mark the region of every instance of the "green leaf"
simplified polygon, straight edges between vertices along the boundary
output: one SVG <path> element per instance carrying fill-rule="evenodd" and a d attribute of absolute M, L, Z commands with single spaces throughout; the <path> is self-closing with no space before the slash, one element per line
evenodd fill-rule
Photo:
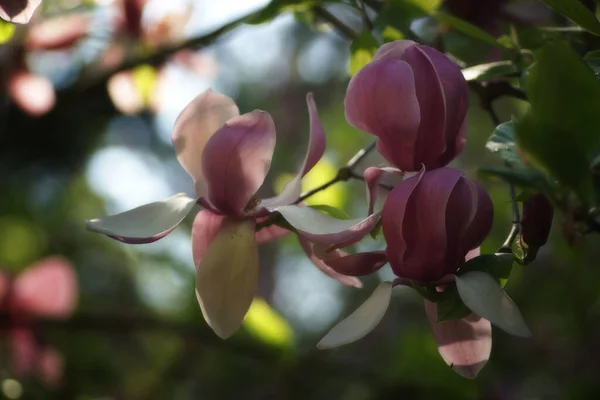
<path fill-rule="evenodd" d="M 519 71 L 512 61 L 499 61 L 483 64 L 481 64 L 469 67 L 462 70 L 463 75 L 467 81 L 480 80 L 485 80 L 493 78 L 504 77 L 517 74 Z"/>
<path fill-rule="evenodd" d="M 430 15 L 439 21 L 448 25 L 468 36 L 474 39 L 476 39 L 489 44 L 493 46 L 509 48 L 512 48 L 512 45 L 507 47 L 507 43 L 505 42 L 500 43 L 499 41 L 487 32 L 472 24 L 459 18 L 443 12 L 438 11 L 433 13 Z"/>
<path fill-rule="evenodd" d="M 517 147 L 514 134 L 515 126 L 515 121 L 510 121 L 498 125 L 486 143 L 486 148 L 491 152 L 496 154 L 506 162 L 508 166 L 517 169 L 529 169 L 521 160 L 517 153 Z"/>
<path fill-rule="evenodd" d="M 526 75 L 525 88 L 531 107 L 527 115 L 516 124 L 516 138 L 521 148 L 527 152 L 531 159 L 558 179 L 564 185 L 574 190 L 584 204 L 588 202 L 592 191 L 592 183 L 589 165 L 600 146 L 600 136 L 597 128 L 600 124 L 600 85 L 591 69 L 572 50 L 568 44 L 560 42 L 546 44 L 537 56 L 537 62 L 531 67 Z"/>
<path fill-rule="evenodd" d="M 321 204 L 317 205 L 311 205 L 307 206 L 309 207 L 322 212 L 330 216 L 338 219 L 347 220 L 351 219 L 351 217 L 344 211 L 338 208 L 328 205 L 324 204 Z"/>
<path fill-rule="evenodd" d="M 437 306 L 437 322 L 456 320 L 462 319 L 472 313 L 472 312 L 463 302 L 458 293 L 457 288 L 455 283 L 447 286 L 445 290 L 441 294 L 436 304 Z"/>
<path fill-rule="evenodd" d="M 494 254 L 488 254 L 479 256 L 471 259 L 464 264 L 457 273 L 457 275 L 462 275 L 474 271 L 479 271 L 488 273 L 498 281 L 503 288 L 512 270 L 513 257 L 512 254 L 504 253 L 496 253 Z"/>
<path fill-rule="evenodd" d="M 516 170 L 511 168 L 503 167 L 483 167 L 478 169 L 478 174 L 483 177 L 493 177 L 500 178 L 522 188 L 528 188 L 535 189 L 547 193 L 553 193 L 554 190 L 545 177 L 537 171 L 532 169 Z"/>
<path fill-rule="evenodd" d="M 581 27 L 596 35 L 600 35 L 600 23 L 594 14 L 588 9 L 578 0 L 542 0 L 546 5 L 555 11 L 563 15 Z"/>
<path fill-rule="evenodd" d="M 363 30 L 353 41 L 350 47 L 351 54 L 350 63 L 350 76 L 354 75 L 367 64 L 371 61 L 379 45 L 379 44 L 375 38 L 369 30 Z"/>
<path fill-rule="evenodd" d="M 456 284 L 459 294 L 465 305 L 478 315 L 488 320 L 495 325 L 507 332 L 516 336 L 525 337 L 530 337 L 531 333 L 524 320 L 517 306 L 505 292 L 491 275 L 480 271 L 472 271 L 462 275 L 456 275 Z"/>

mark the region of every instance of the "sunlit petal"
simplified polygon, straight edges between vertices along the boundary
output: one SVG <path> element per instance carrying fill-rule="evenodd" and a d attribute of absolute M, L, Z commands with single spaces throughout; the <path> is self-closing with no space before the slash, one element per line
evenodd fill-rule
<path fill-rule="evenodd" d="M 239 109 L 233 100 L 227 96 L 208 89 L 193 100 L 181 113 L 177 119 L 173 128 L 172 139 L 178 160 L 182 166 L 196 182 L 203 180 L 202 163 L 201 156 L 208 139 L 230 119 L 239 115 Z M 201 185 L 196 184 L 197 188 Z"/>
<path fill-rule="evenodd" d="M 208 140 L 202 154 L 202 162 L 205 180 L 207 187 L 209 201 L 222 212 L 229 215 L 243 215 L 250 201 L 262 184 L 269 169 L 275 144 L 275 127 L 271 116 L 264 111 L 257 110 L 231 119 Z"/>
<path fill-rule="evenodd" d="M 312 93 L 307 93 L 307 103 L 309 111 L 310 127 L 310 134 L 308 147 L 306 155 L 297 175 L 291 181 L 287 183 L 283 190 L 279 195 L 272 198 L 263 200 L 259 206 L 273 211 L 279 206 L 292 204 L 297 200 L 301 193 L 302 187 L 302 177 L 314 167 L 324 154 L 325 148 L 325 133 L 317 112 L 316 105 Z"/>
<path fill-rule="evenodd" d="M 462 376 L 473 379 L 485 365 L 489 359 L 492 345 L 492 329 L 489 321 L 474 314 L 459 320 L 437 322 L 437 307 L 435 303 L 425 300 L 426 311 L 439 352 L 445 362 Z"/>
<path fill-rule="evenodd" d="M 255 240 L 255 224 L 253 220 L 239 220 L 228 217 L 223 220 L 219 231 L 210 245 L 197 269 L 196 288 L 196 294 L 205 320 L 218 336 L 222 338 L 228 338 L 238 330 L 251 304 L 257 288 L 259 259 L 257 246 Z"/>

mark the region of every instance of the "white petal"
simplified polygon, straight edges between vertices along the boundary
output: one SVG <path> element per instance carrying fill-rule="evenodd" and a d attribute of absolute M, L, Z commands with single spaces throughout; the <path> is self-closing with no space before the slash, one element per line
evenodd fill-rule
<path fill-rule="evenodd" d="M 479 271 L 473 271 L 455 277 L 458 292 L 465 305 L 475 313 L 488 320 L 495 325 L 507 332 L 516 336 L 527 337 L 532 335 L 524 320 L 517 306 L 507 294 L 502 289 L 496 280 L 489 274 Z"/>
<path fill-rule="evenodd" d="M 379 323 L 385 314 L 390 302 L 392 290 L 392 283 L 387 281 L 379 284 L 371 296 L 349 316 L 334 326 L 321 340 L 316 346 L 320 349 L 328 349 L 337 347 L 357 341 L 372 331 Z"/>
<path fill-rule="evenodd" d="M 165 236 L 173 230 L 185 217 L 192 209 L 196 201 L 188 197 L 182 192 L 167 199 L 147 204 L 119 214 L 86 221 L 86 228 L 92 231 L 104 234 L 123 242 L 136 244 L 153 242 Z"/>
<path fill-rule="evenodd" d="M 255 240 L 255 224 L 253 220 L 238 220 L 231 218 L 225 218 L 219 232 L 210 245 L 205 255 L 197 269 L 196 288 L 196 294 L 205 320 L 218 336 L 225 339 L 234 334 L 240 326 L 251 304 L 257 289 L 259 260 L 258 250 Z"/>

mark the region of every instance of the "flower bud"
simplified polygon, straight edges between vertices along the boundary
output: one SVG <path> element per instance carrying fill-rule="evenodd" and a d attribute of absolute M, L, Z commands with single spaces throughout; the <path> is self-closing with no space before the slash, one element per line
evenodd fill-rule
<path fill-rule="evenodd" d="M 397 276 L 425 283 L 433 283 L 446 275 L 455 273 L 464 262 L 467 253 L 481 244 L 491 229 L 493 216 L 493 205 L 485 190 L 477 183 L 466 178 L 464 172 L 447 167 L 431 171 L 424 171 L 400 183 L 388 194 L 382 210 L 382 226 L 387 245 L 386 253 L 392 269 Z"/>
<path fill-rule="evenodd" d="M 348 122 L 355 127 L 378 137 L 377 148 L 390 163 L 404 171 L 417 171 L 423 163 L 428 170 L 445 166 L 461 152 L 464 146 L 467 128 L 466 119 L 468 103 L 468 88 L 460 69 L 444 54 L 432 48 L 404 39 L 383 45 L 376 53 L 372 61 L 357 73 L 350 81 L 345 98 L 345 111 Z"/>
<path fill-rule="evenodd" d="M 551 228 L 554 212 L 554 208 L 548 199 L 542 193 L 537 193 L 523 202 L 523 213 L 521 221 L 521 245 L 524 247 L 540 247 L 546 244 Z"/>

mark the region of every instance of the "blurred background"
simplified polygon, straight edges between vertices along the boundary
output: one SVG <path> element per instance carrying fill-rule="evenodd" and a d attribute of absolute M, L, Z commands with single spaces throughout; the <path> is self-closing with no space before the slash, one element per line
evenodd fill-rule
<path fill-rule="evenodd" d="M 234 98 L 243 113 L 260 108 L 272 114 L 277 128 L 277 147 L 263 195 L 276 193 L 301 163 L 309 133 L 305 94 L 313 91 L 328 139 L 326 156 L 304 181 L 307 190 L 328 180 L 372 137 L 349 126 L 344 117 L 343 99 L 349 76 L 351 34 L 361 32 L 366 22 L 350 1 L 319 2 L 248 0 L 44 0 L 30 24 L 16 26 L 0 20 L 0 259 L 1 270 L 14 275 L 47 256 L 64 256 L 76 272 L 80 296 L 74 316 L 65 320 L 35 322 L 36 339 L 53 347 L 62 357 L 62 377 L 49 384 L 34 373 L 20 376 L 11 371 L 11 346 L 0 336 L 0 395 L 10 399 L 389 399 L 586 399 L 600 396 L 600 276 L 597 239 L 591 236 L 569 246 L 560 232 L 568 228 L 557 215 L 551 240 L 531 266 L 514 268 L 506 290 L 520 307 L 532 331 L 532 339 L 515 338 L 495 328 L 491 360 L 476 380 L 468 380 L 453 372 L 440 358 L 424 312 L 422 299 L 409 288 L 396 287 L 390 309 L 377 329 L 361 341 L 335 350 L 320 351 L 314 346 L 328 329 L 365 300 L 380 280 L 392 277 L 388 266 L 364 281 L 363 290 L 342 286 L 313 267 L 292 235 L 261 247 L 260 291 L 240 331 L 227 341 L 219 340 L 205 324 L 194 294 L 194 271 L 190 241 L 192 215 L 169 236 L 151 245 L 125 245 L 84 229 L 84 220 L 122 211 L 181 192 L 193 194 L 193 183 L 177 162 L 170 139 L 173 122 L 187 103 L 208 87 Z M 557 32 L 539 30 L 539 26 L 569 26 L 537 1 L 417 1 L 467 20 L 496 36 L 515 32 L 525 46 L 534 48 Z M 422 43 L 442 46 L 464 66 L 503 59 L 501 52 L 432 19 L 416 17 L 407 22 Z M 484 149 L 494 125 L 472 92 L 467 150 L 453 164 L 476 178 L 476 167 L 501 163 Z M 358 218 L 367 212 L 363 182 L 339 183 L 311 198 L 312 204 L 330 204 Z M 502 182 L 480 180 L 492 196 L 495 207 L 494 229 L 481 253 L 495 252 L 509 231 L 511 218 L 508 189 Z M 503 122 L 524 112 L 526 103 L 504 97 L 493 103 Z M 590 46 L 590 39 L 579 31 L 564 34 L 578 47 Z M 366 13 L 374 19 L 385 14 L 387 3 L 375 1 Z M 366 237 L 360 249 L 383 249 L 384 242 Z M 362 162 L 361 168 L 383 162 L 375 153 Z"/>

